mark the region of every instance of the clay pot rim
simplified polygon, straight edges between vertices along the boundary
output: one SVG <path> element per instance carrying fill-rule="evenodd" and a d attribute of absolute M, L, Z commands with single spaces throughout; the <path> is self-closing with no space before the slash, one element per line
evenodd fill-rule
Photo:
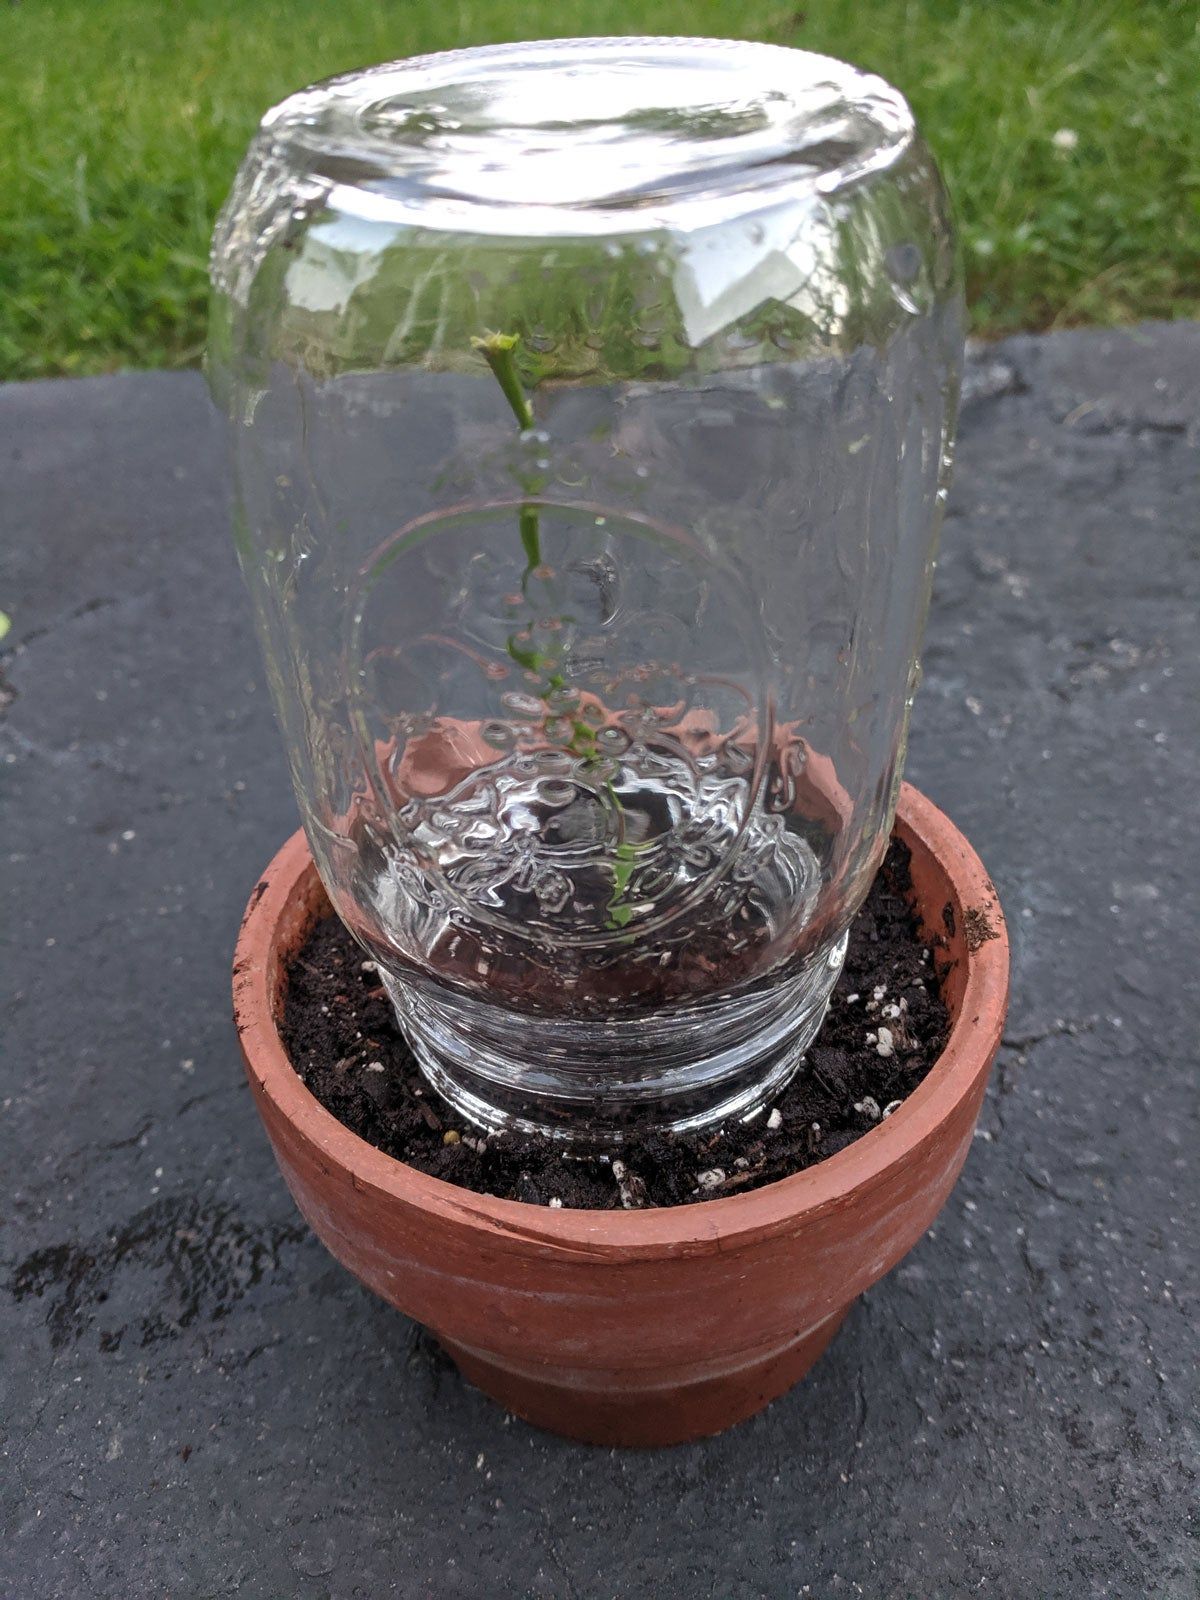
<path fill-rule="evenodd" d="M 362 1192 L 373 1190 L 446 1222 L 503 1234 L 509 1242 L 576 1256 L 630 1260 L 669 1252 L 705 1254 L 723 1251 L 745 1236 L 765 1237 L 794 1226 L 797 1217 L 835 1208 L 853 1191 L 884 1182 L 897 1165 L 914 1161 L 989 1066 L 1002 1028 L 1008 994 L 1009 944 L 995 887 L 965 837 L 931 801 L 907 783 L 902 785 L 895 823 L 901 840 L 931 853 L 946 878 L 949 901 L 961 925 L 968 908 L 984 908 L 994 936 L 963 952 L 966 974 L 961 1004 L 945 1048 L 923 1082 L 894 1114 L 846 1148 L 808 1169 L 754 1190 L 694 1204 L 632 1211 L 557 1209 L 480 1194 L 420 1172 L 360 1139 L 321 1105 L 300 1080 L 283 1045 L 272 1012 L 270 958 L 277 927 L 305 878 L 317 874 L 303 831 L 297 831 L 278 851 L 253 892 L 239 933 L 234 964 L 234 1015 L 247 1061 L 261 1089 L 297 1134 Z"/>

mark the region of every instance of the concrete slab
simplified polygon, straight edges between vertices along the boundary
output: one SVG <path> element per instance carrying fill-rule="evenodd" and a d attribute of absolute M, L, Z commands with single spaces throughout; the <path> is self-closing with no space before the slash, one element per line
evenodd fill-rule
<path fill-rule="evenodd" d="M 603 1453 L 533 1433 L 466 1388 L 414 1330 L 352 1282 L 305 1232 L 277 1175 L 242 1080 L 229 1016 L 228 959 L 245 894 L 296 816 L 226 527 L 217 430 L 197 375 L 145 375 L 0 388 L 0 605 L 15 618 L 4 656 L 3 772 L 6 1030 L 0 1117 L 4 1592 L 30 1600 L 87 1595 L 410 1597 L 1182 1596 L 1198 1592 L 1194 1533 L 1197 1180 L 1196 845 L 1200 796 L 1196 491 L 1200 326 L 1013 339 L 974 358 L 908 771 L 967 830 L 997 879 L 1015 938 L 1011 1028 L 971 1162 L 935 1234 L 859 1305 L 811 1380 L 760 1417 L 718 1441 L 653 1455 Z"/>

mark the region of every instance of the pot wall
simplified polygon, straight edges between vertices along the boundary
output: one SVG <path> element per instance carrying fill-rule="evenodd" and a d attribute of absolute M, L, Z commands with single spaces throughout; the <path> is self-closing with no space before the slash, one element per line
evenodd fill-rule
<path fill-rule="evenodd" d="M 360 1141 L 314 1101 L 290 1067 L 275 1025 L 287 960 L 328 905 L 301 834 L 286 843 L 259 885 L 243 926 L 235 968 L 235 1008 L 251 1086 L 282 1172 L 303 1214 L 334 1256 L 382 1297 L 435 1332 L 468 1376 L 512 1409 L 548 1427 L 608 1443 L 658 1443 L 709 1433 L 755 1410 L 802 1375 L 828 1342 L 850 1303 L 905 1255 L 940 1211 L 965 1160 L 1003 1022 L 1007 991 L 1007 944 L 995 890 L 965 840 L 929 801 L 905 785 L 895 830 L 912 852 L 912 877 L 925 932 L 952 966 L 945 989 L 953 1026 L 943 1057 L 903 1107 L 852 1146 L 808 1171 L 753 1192 L 691 1206 L 632 1212 L 555 1211 L 470 1193 L 410 1169 Z"/>

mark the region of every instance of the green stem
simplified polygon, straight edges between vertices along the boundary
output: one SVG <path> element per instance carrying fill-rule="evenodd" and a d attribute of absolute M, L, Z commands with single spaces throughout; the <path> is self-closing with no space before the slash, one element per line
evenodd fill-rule
<path fill-rule="evenodd" d="M 623 839 L 618 845 L 615 852 L 614 879 L 613 893 L 606 905 L 609 925 L 615 928 L 625 928 L 632 917 L 632 908 L 624 902 L 637 858 L 637 847 Z M 614 792 L 613 797 L 619 810 L 623 810 Z"/>
<path fill-rule="evenodd" d="M 520 538 L 527 562 L 526 568 L 522 580 L 523 587 L 527 585 L 529 577 L 542 563 L 542 557 L 540 535 L 540 517 L 536 508 L 529 505 L 521 506 L 519 517 L 519 526 Z"/>
<path fill-rule="evenodd" d="M 532 429 L 535 420 L 530 402 L 521 384 L 514 353 L 519 342 L 519 335 L 490 333 L 483 337 L 472 337 L 472 346 L 485 357 L 522 430 Z"/>
<path fill-rule="evenodd" d="M 535 420 L 532 407 L 521 383 L 515 358 L 520 335 L 493 333 L 472 339 L 472 346 L 486 359 L 522 431 L 533 428 Z M 617 818 L 620 834 L 614 855 L 613 892 L 606 906 L 609 928 L 625 929 L 634 912 L 625 901 L 638 855 L 638 848 L 625 837 L 625 810 L 610 778 L 605 780 L 604 790 Z M 540 654 L 536 649 L 521 645 L 515 634 L 506 641 L 509 657 L 524 670 L 544 675 L 544 695 L 566 687 L 566 679 L 557 671 L 554 658 Z M 536 506 L 526 503 L 519 509 L 519 535 L 527 563 L 521 582 L 524 591 L 533 572 L 543 564 L 539 512 Z M 594 761 L 598 754 L 595 730 L 582 720 L 575 720 L 569 749 L 584 760 Z"/>

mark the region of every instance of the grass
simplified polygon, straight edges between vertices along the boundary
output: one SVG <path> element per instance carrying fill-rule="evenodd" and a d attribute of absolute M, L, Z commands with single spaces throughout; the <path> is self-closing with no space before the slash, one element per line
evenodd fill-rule
<path fill-rule="evenodd" d="M 207 244 L 213 219 L 258 116 L 269 104 L 308 81 L 369 62 L 468 43 L 572 33 L 736 33 L 836 53 L 879 71 L 907 92 L 952 184 L 963 229 L 974 323 L 980 332 L 1200 314 L 1200 14 L 1190 0 L 902 0 L 811 0 L 799 10 L 767 0 L 594 0 L 222 0 L 12 0 L 0 6 L 0 378 L 27 378 L 196 362 L 204 336 Z"/>

